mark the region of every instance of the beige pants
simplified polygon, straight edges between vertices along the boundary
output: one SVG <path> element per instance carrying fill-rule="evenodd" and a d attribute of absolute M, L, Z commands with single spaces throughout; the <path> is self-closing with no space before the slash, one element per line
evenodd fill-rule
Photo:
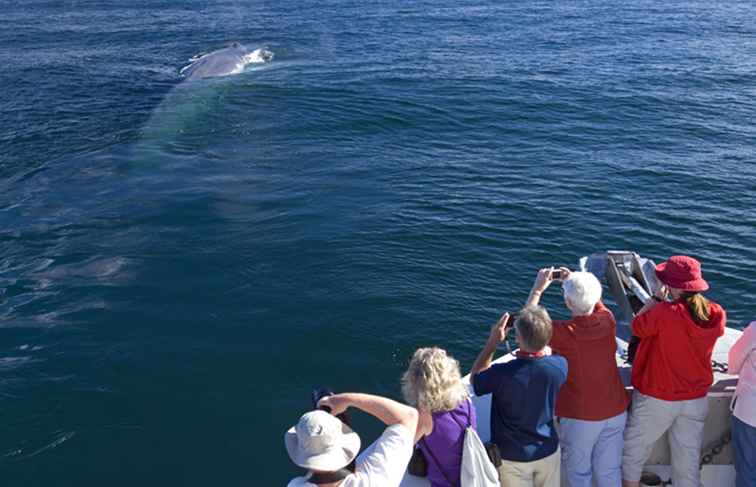
<path fill-rule="evenodd" d="M 556 452 L 549 456 L 542 459 L 531 462 L 518 462 L 502 460 L 502 465 L 498 468 L 502 487 L 560 487 L 560 473 L 561 453 L 559 447 Z"/>

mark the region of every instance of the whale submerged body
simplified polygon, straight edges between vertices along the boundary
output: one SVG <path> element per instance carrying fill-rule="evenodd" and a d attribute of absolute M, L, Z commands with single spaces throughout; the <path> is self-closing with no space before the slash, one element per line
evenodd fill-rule
<path fill-rule="evenodd" d="M 238 43 L 234 43 L 227 47 L 201 55 L 192 59 L 190 64 L 181 69 L 180 74 L 188 80 L 231 75 L 241 73 L 247 65 L 254 63 L 264 63 L 270 61 L 273 57 L 273 53 L 265 48 L 259 48 L 251 51 L 243 45 Z"/>
<path fill-rule="evenodd" d="M 222 115 L 231 78 L 226 78 L 229 83 L 203 82 L 203 80 L 220 79 L 244 72 L 251 65 L 265 65 L 273 59 L 274 53 L 264 47 L 247 47 L 237 42 L 226 47 L 195 56 L 189 63 L 179 71 L 182 81 L 176 84 L 153 111 L 149 118 L 141 128 L 140 140 L 134 147 L 131 161 L 141 163 L 156 162 L 165 158 L 165 154 L 174 152 L 176 147 L 184 143 L 182 139 L 204 129 L 209 120 Z"/>

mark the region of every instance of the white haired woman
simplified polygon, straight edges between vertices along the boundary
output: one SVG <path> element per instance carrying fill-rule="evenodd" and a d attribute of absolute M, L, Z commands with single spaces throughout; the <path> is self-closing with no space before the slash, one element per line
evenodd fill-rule
<path fill-rule="evenodd" d="M 568 378 L 557 395 L 556 414 L 560 419 L 560 438 L 562 449 L 562 464 L 570 487 L 590 487 L 593 480 L 598 487 L 618 487 L 621 481 L 623 438 L 627 415 L 628 398 L 617 369 L 615 357 L 617 347 L 615 338 L 616 322 L 611 312 L 601 302 L 602 288 L 597 278 L 589 272 L 571 272 L 565 267 L 556 272 L 552 267 L 539 270 L 528 305 L 537 305 L 542 294 L 558 274 L 561 280 L 565 304 L 572 317 L 567 321 L 554 320 L 550 344 L 554 352 L 565 357 L 568 363 Z"/>
<path fill-rule="evenodd" d="M 428 467 L 428 479 L 433 487 L 450 487 L 459 485 L 463 445 L 466 428 L 470 426 L 476 428 L 476 416 L 466 388 L 462 382 L 458 361 L 447 354 L 442 348 L 419 348 L 414 354 L 407 370 L 402 378 L 402 389 L 406 401 L 419 410 L 420 414 L 416 437 L 419 441 L 418 445 L 426 459 Z"/>

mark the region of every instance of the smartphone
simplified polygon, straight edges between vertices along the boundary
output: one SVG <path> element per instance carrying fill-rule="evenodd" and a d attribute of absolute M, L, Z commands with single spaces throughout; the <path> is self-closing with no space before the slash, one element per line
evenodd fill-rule
<path fill-rule="evenodd" d="M 554 280 L 562 280 L 562 271 L 558 269 L 556 269 L 552 271 L 551 275 L 551 279 Z"/>
<path fill-rule="evenodd" d="M 515 319 L 516 321 L 517 316 L 515 313 L 511 313 L 513 314 L 510 314 L 505 325 L 505 329 L 511 329 L 514 325 Z"/>

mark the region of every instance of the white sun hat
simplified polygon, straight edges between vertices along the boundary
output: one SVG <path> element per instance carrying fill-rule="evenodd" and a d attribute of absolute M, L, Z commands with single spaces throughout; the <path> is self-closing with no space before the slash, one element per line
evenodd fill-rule
<path fill-rule="evenodd" d="M 361 442 L 358 434 L 339 419 L 324 411 L 317 410 L 306 413 L 302 416 L 296 426 L 289 429 L 285 434 L 285 443 L 288 454 L 295 464 L 306 469 L 329 472 L 338 470 L 346 466 L 356 457 L 359 452 Z"/>

